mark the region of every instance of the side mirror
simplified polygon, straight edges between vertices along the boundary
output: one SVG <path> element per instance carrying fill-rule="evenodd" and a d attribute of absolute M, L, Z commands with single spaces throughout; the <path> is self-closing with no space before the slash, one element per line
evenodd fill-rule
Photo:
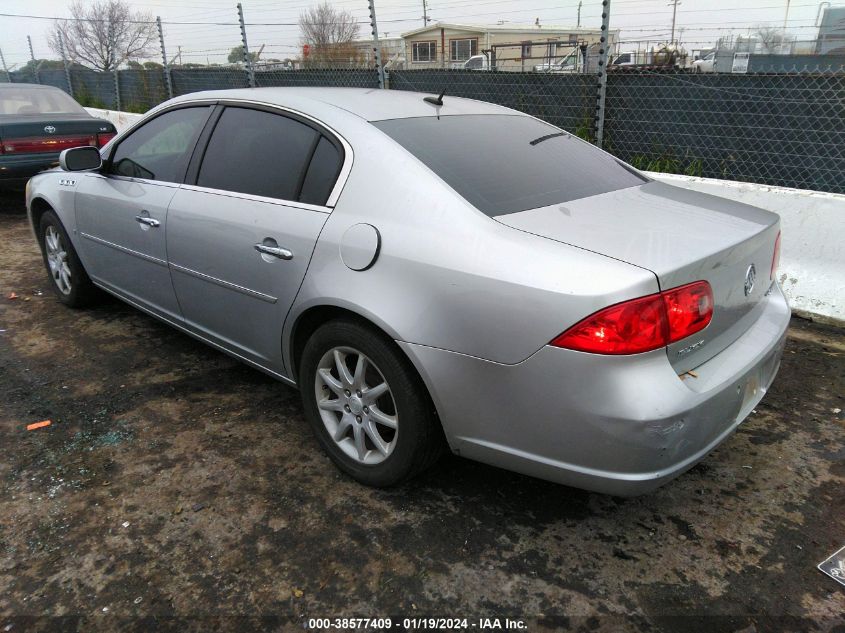
<path fill-rule="evenodd" d="M 59 158 L 59 163 L 62 170 L 72 172 L 98 169 L 102 166 L 102 161 L 99 149 L 91 145 L 67 149 L 62 151 Z"/>

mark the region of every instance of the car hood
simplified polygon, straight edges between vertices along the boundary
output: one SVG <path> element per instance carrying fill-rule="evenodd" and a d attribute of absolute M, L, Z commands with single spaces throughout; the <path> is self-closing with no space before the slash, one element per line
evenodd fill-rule
<path fill-rule="evenodd" d="M 671 357 L 678 369 L 688 369 L 712 356 L 741 335 L 749 324 L 755 307 L 768 290 L 774 244 L 779 228 L 779 217 L 774 213 L 719 197 L 683 189 L 655 181 L 641 185 L 547 207 L 496 217 L 497 221 L 514 228 L 598 253 L 652 271 L 663 290 L 700 280 L 707 280 L 713 288 L 715 307 L 713 320 L 707 330 L 707 345 L 694 354 Z M 757 282 L 752 291 L 745 294 L 745 279 L 752 263 L 755 267 Z M 684 341 L 677 345 L 687 347 L 690 341 Z"/>

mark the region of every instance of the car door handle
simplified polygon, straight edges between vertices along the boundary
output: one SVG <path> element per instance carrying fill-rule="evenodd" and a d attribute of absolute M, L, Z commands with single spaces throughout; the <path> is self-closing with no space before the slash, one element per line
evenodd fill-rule
<path fill-rule="evenodd" d="M 265 254 L 285 260 L 291 260 L 293 257 L 293 253 L 287 249 L 275 246 L 268 246 L 261 243 L 254 244 L 254 249 L 260 253 Z"/>
<path fill-rule="evenodd" d="M 135 217 L 136 221 L 142 224 L 155 228 L 160 226 L 160 222 L 153 218 L 146 216 L 139 215 Z"/>

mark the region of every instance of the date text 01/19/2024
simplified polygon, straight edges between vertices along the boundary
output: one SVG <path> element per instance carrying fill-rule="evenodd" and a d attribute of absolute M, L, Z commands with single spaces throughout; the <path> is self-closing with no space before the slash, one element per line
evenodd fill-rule
<path fill-rule="evenodd" d="M 311 630 L 388 630 L 401 625 L 404 630 L 477 630 L 481 631 L 504 630 L 527 630 L 526 623 L 522 619 L 499 618 L 450 618 L 415 617 L 407 618 L 309 618 L 307 622 L 307 628 Z"/>

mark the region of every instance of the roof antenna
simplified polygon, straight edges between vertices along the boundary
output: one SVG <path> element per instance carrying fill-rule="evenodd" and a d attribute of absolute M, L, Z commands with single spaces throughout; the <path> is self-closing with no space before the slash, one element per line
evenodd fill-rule
<path fill-rule="evenodd" d="M 430 96 L 424 98 L 424 102 L 430 103 L 436 106 L 443 106 L 443 97 L 445 93 L 445 87 L 441 92 L 438 97 L 434 97 Z"/>

